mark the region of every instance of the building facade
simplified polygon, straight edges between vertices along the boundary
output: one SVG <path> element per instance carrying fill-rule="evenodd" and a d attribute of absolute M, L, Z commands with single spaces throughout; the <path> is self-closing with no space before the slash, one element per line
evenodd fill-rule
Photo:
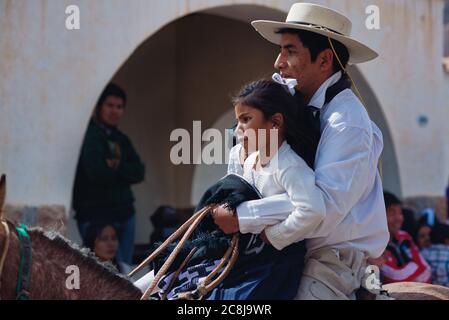
<path fill-rule="evenodd" d="M 262 39 L 248 23 L 257 19 L 284 20 L 293 0 L 135 0 L 131 1 L 113 0 L 36 0 L 0 0 L 0 76 L 0 172 L 8 174 L 8 204 L 23 219 L 33 222 L 39 221 L 39 212 L 53 210 L 57 218 L 71 216 L 71 193 L 80 149 L 88 122 L 99 95 L 106 84 L 112 79 L 128 92 L 129 100 L 122 129 L 129 134 L 147 167 L 146 181 L 134 188 L 137 199 L 138 219 L 137 242 L 147 242 L 151 226 L 149 217 L 159 205 L 186 207 L 193 205 L 204 190 L 225 172 L 225 165 L 173 165 L 170 160 L 170 134 L 176 127 L 192 131 L 192 121 L 201 121 L 203 130 L 214 127 L 222 129 L 232 126 L 233 118 L 230 96 L 248 81 L 271 75 L 278 48 Z M 314 3 L 329 6 L 347 15 L 353 23 L 353 35 L 378 51 L 381 57 L 371 62 L 350 67 L 350 71 L 364 99 L 369 113 L 383 131 L 385 144 L 382 165 L 384 187 L 402 196 L 443 194 L 449 178 L 449 75 L 442 66 L 444 43 L 444 0 L 374 0 L 370 1 L 346 0 L 309 0 Z M 67 8 L 70 4 L 79 7 L 80 29 L 70 30 L 66 28 Z M 373 13 L 371 5 L 379 9 L 379 28 L 368 27 Z M 68 219 L 69 237 L 76 239 L 78 235 L 72 219 Z"/>

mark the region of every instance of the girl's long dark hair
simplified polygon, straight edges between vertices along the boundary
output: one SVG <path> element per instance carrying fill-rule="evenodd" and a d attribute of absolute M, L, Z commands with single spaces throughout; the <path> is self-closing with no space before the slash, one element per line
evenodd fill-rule
<path fill-rule="evenodd" d="M 305 105 L 303 97 L 298 95 L 293 96 L 287 91 L 285 87 L 272 80 L 259 80 L 246 85 L 233 100 L 234 105 L 238 103 L 260 110 L 268 121 L 275 113 L 281 113 L 284 119 L 285 133 L 286 140 L 293 150 L 312 168 L 314 168 L 315 157 L 320 137 L 320 130 L 314 118 L 312 111 Z"/>

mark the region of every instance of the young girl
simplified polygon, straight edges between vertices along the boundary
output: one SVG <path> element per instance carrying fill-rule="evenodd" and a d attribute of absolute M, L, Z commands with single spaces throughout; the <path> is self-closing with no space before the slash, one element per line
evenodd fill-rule
<path fill-rule="evenodd" d="M 273 81 L 259 80 L 245 87 L 234 100 L 236 116 L 238 123 L 236 133 L 240 144 L 233 148 L 230 155 L 229 175 L 218 182 L 218 189 L 226 188 L 230 178 L 236 178 L 235 174 L 240 176 L 259 191 L 257 196 L 288 195 L 296 209 L 285 217 L 264 217 L 263 221 L 252 220 L 252 228 L 259 231 L 240 235 L 238 259 L 232 270 L 220 285 L 205 298 L 213 300 L 236 300 L 293 299 L 297 292 L 302 272 L 305 250 L 302 234 L 315 227 L 322 221 L 325 211 L 323 198 L 315 185 L 314 173 L 312 169 L 319 137 L 318 130 L 313 123 L 313 117 L 300 101 L 290 95 L 283 86 Z M 173 272 L 159 283 L 160 290 L 166 292 L 169 299 L 173 298 L 185 288 L 191 288 L 200 283 L 205 269 L 213 269 L 220 261 L 218 256 L 214 258 L 208 255 L 200 255 L 201 259 L 181 273 L 174 288 L 166 287 Z M 272 235 L 288 241 L 294 239 L 294 243 L 279 250 L 268 244 L 271 234 L 267 234 L 268 240 L 258 235 L 268 226 L 278 223 L 285 219 L 287 228 Z M 198 253 L 206 251 L 211 247 L 218 246 L 222 238 L 220 229 L 211 221 L 212 228 L 194 241 L 210 236 L 206 249 L 198 249 Z M 141 289 L 148 288 L 148 283 L 154 280 L 149 274 L 135 283 Z M 267 140 L 260 138 L 265 133 Z M 275 129 L 273 133 L 270 137 L 270 129 Z M 305 205 L 305 199 L 312 205 Z M 210 189 L 205 194 L 206 199 L 208 193 Z"/>
<path fill-rule="evenodd" d="M 252 83 L 243 88 L 234 101 L 236 118 L 238 122 L 236 133 L 241 143 L 231 150 L 228 173 L 240 174 L 249 182 L 257 188 L 263 197 L 276 195 L 287 194 L 295 207 L 294 211 L 284 217 L 278 217 L 263 216 L 261 220 L 253 219 L 248 230 L 239 230 L 243 233 L 261 233 L 262 238 L 269 242 L 270 238 L 277 238 L 276 243 L 289 243 L 303 240 L 303 235 L 317 227 L 325 216 L 325 207 L 322 193 L 315 184 L 315 176 L 312 170 L 317 146 L 319 141 L 319 128 L 315 127 L 311 113 L 302 103 L 288 93 L 285 87 L 271 80 L 261 80 Z M 264 230 L 268 225 L 277 225 L 268 229 L 266 235 Z M 274 129 L 274 134 L 269 134 Z"/>

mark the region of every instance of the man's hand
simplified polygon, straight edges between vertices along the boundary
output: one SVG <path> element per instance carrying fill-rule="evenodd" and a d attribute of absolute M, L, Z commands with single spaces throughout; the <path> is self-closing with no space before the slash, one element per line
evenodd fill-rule
<path fill-rule="evenodd" d="M 119 160 L 117 159 L 106 159 L 107 166 L 112 169 L 115 170 L 118 168 L 119 164 Z"/>
<path fill-rule="evenodd" d="M 229 210 L 222 205 L 218 207 L 213 210 L 212 214 L 214 221 L 219 228 L 226 234 L 231 234 L 239 232 L 239 225 L 238 218 L 234 212 Z"/>
<path fill-rule="evenodd" d="M 386 256 L 385 252 L 378 258 L 368 258 L 367 263 L 370 265 L 375 265 L 379 267 L 379 268 L 383 266 L 386 262 Z"/>

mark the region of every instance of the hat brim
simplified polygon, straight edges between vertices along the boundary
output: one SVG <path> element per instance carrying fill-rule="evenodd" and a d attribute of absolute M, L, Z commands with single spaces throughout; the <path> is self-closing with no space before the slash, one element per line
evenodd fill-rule
<path fill-rule="evenodd" d="M 324 29 L 311 25 L 304 25 L 293 23 L 288 23 L 263 20 L 258 20 L 251 23 L 254 28 L 267 40 L 278 45 L 281 43 L 282 34 L 276 33 L 282 29 L 294 29 L 310 31 L 330 38 L 340 42 L 348 49 L 350 55 L 349 64 L 356 64 L 366 62 L 374 59 L 378 57 L 378 53 L 362 43 L 349 37 Z"/>

